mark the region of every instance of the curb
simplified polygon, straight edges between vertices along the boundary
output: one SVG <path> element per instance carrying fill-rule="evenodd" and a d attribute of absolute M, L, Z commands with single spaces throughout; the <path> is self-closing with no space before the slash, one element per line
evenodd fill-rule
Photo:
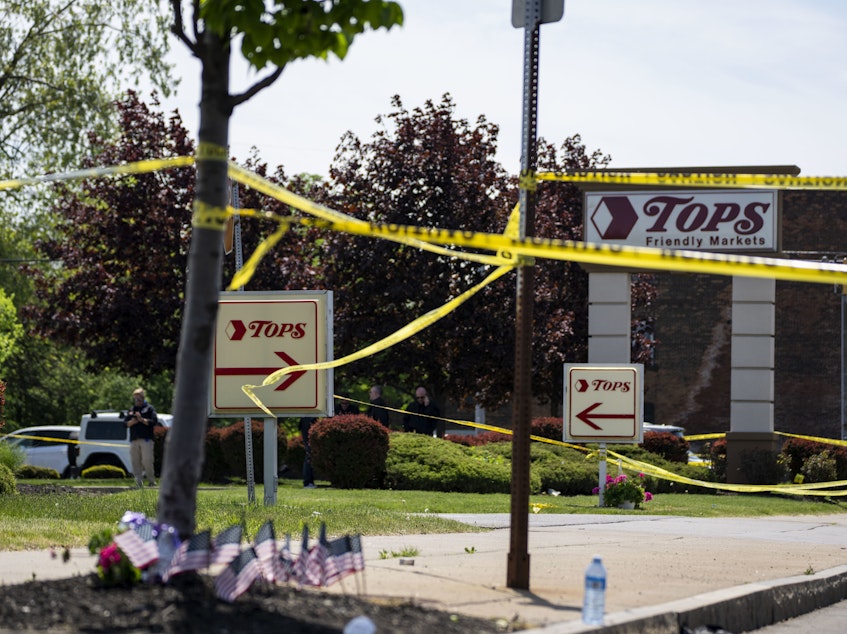
<path fill-rule="evenodd" d="M 523 634 L 578 634 L 590 632 L 602 632 L 608 634 L 679 634 L 686 627 L 692 631 L 699 627 L 718 625 L 729 632 L 748 632 L 834 604 L 847 598 L 847 566 L 840 566 L 811 575 L 797 576 L 769 582 L 753 583 L 699 595 L 668 603 L 614 613 L 607 615 L 603 626 L 590 626 L 578 621 L 571 621 L 537 629 L 525 630 Z"/>

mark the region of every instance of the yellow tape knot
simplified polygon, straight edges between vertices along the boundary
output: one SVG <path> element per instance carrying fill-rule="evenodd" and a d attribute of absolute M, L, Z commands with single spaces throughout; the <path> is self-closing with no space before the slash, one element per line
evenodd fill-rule
<path fill-rule="evenodd" d="M 192 220 L 192 228 L 207 229 L 220 231 L 224 231 L 228 219 L 233 215 L 234 211 L 232 207 L 220 208 L 209 205 L 195 199 Z"/>
<path fill-rule="evenodd" d="M 519 185 L 520 189 L 522 189 L 533 192 L 537 190 L 538 183 L 536 173 L 534 172 L 522 172 L 519 178 Z"/>
<path fill-rule="evenodd" d="M 196 158 L 199 160 L 208 160 L 227 161 L 227 152 L 226 148 L 210 142 L 200 142 L 197 147 Z"/>

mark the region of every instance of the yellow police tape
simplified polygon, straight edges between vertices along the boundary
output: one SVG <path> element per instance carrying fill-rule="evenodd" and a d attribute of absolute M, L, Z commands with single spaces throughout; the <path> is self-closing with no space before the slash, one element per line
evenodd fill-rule
<path fill-rule="evenodd" d="M 459 246 L 493 252 L 510 262 L 486 279 L 492 281 L 515 266 L 528 263 L 524 258 L 540 257 L 622 267 L 755 277 L 832 284 L 847 284 L 847 265 L 791 261 L 772 258 L 657 249 L 644 247 L 627 247 L 537 238 L 520 239 L 514 229 L 501 235 L 443 229 L 367 223 L 310 201 L 230 162 L 228 168 L 231 178 L 319 219 L 296 219 L 299 223 L 371 237 L 388 239 L 429 249 L 439 245 Z M 719 174 L 681 174 L 614 172 L 589 172 L 557 173 L 547 172 L 534 175 L 536 181 L 559 181 L 575 183 L 701 187 L 807 189 L 834 191 L 847 191 L 847 177 L 802 177 L 781 175 Z M 193 165 L 195 157 L 173 157 L 29 178 L 0 181 L 0 191 L 42 183 L 121 174 L 141 173 Z M 195 225 L 219 229 L 231 210 L 206 209 L 199 205 L 195 209 Z M 223 149 L 213 144 L 200 144 L 197 159 L 221 160 L 225 155 Z M 254 254 L 250 267 L 239 280 L 249 277 L 263 254 Z M 361 351 L 332 363 L 343 364 L 368 355 Z M 266 252 L 285 230 L 281 227 L 267 242 Z M 447 314 L 449 303 L 437 311 L 437 320 Z M 294 371 L 294 366 L 270 375 L 275 376 Z M 527 174 L 522 182 L 522 188 L 531 188 L 526 180 L 533 175 Z M 472 295 L 489 281 L 485 281 L 472 289 Z M 459 252 L 448 249 L 451 255 L 461 256 Z M 430 313 L 418 319 L 426 321 Z"/>
<path fill-rule="evenodd" d="M 266 377 L 260 385 L 243 385 L 241 389 L 256 405 L 270 416 L 275 416 L 255 394 L 255 390 L 278 383 L 282 377 L 291 372 L 305 370 L 310 371 L 324 370 L 338 367 L 375 354 L 408 338 L 434 323 L 452 311 L 490 283 L 512 270 L 513 265 L 499 267 L 488 275 L 484 280 L 442 306 L 432 310 L 399 329 L 387 337 L 348 356 L 328 362 L 288 366 L 277 371 Z"/>
<path fill-rule="evenodd" d="M 62 173 L 48 174 L 36 177 L 4 180 L 0 182 L 0 191 L 18 189 L 23 187 L 46 183 L 91 178 L 99 178 L 111 175 L 136 174 L 153 172 L 159 170 L 190 166 L 194 164 L 194 157 L 184 156 L 168 158 L 144 160 L 121 165 L 77 170 Z"/>
<path fill-rule="evenodd" d="M 774 175 L 719 173 L 685 173 L 590 171 L 583 172 L 543 172 L 535 174 L 538 181 L 555 181 L 579 184 L 606 184 L 639 186 L 735 188 L 788 189 L 838 191 L 847 191 L 847 177 Z"/>

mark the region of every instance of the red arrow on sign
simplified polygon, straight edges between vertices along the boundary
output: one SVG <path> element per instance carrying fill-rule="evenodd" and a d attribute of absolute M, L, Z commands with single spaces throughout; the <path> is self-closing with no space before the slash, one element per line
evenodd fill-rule
<path fill-rule="evenodd" d="M 215 368 L 215 376 L 267 376 L 277 371 L 280 368 L 243 367 L 241 368 Z M 298 370 L 286 376 L 284 381 L 277 386 L 274 391 L 283 391 L 287 388 L 307 372 L 306 370 Z M 290 366 L 299 365 L 297 361 L 284 352 L 276 351 L 274 353 Z"/>
<path fill-rule="evenodd" d="M 601 427 L 593 422 L 594 419 L 635 419 L 634 414 L 591 414 L 595 409 L 601 405 L 601 403 L 595 403 L 575 415 L 577 418 L 592 428 L 603 431 Z"/>

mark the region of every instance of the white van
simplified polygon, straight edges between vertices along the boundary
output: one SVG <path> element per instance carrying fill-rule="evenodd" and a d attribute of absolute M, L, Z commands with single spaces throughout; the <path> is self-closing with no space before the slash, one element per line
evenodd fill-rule
<path fill-rule="evenodd" d="M 127 411 L 103 411 L 97 410 L 82 416 L 79 435 L 80 447 L 78 463 L 82 469 L 100 465 L 111 465 L 121 468 L 128 474 L 132 472 L 131 468 L 129 431 L 124 422 Z M 169 429 L 172 424 L 173 416 L 169 414 L 157 414 L 159 423 Z"/>

